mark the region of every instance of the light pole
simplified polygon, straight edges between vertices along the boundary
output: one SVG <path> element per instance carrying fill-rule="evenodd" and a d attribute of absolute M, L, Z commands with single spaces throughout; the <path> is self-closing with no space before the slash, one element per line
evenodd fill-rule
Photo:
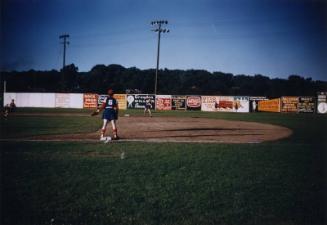
<path fill-rule="evenodd" d="M 168 24 L 168 21 L 166 20 L 159 20 L 157 21 L 153 21 L 152 20 L 151 25 L 155 27 L 155 28 L 151 30 L 158 33 L 158 38 L 157 55 L 157 61 L 156 68 L 155 81 L 154 94 L 157 94 L 157 89 L 158 71 L 159 67 L 160 49 L 160 45 L 161 33 L 168 33 L 169 31 L 169 29 L 164 29 L 161 27 Z"/>

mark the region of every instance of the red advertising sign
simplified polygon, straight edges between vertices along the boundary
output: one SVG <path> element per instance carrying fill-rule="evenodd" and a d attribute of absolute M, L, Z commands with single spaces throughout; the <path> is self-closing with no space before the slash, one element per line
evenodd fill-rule
<path fill-rule="evenodd" d="M 156 98 L 156 109 L 159 110 L 170 110 L 172 109 L 171 100 L 171 96 L 169 95 L 157 95 Z"/>
<path fill-rule="evenodd" d="M 97 108 L 98 104 L 98 95 L 96 94 L 90 93 L 86 93 L 85 95 L 84 93 L 83 100 L 83 108 Z"/>
<path fill-rule="evenodd" d="M 199 96 L 188 96 L 187 99 L 187 109 L 192 110 L 200 110 L 201 108 L 201 97 Z"/>

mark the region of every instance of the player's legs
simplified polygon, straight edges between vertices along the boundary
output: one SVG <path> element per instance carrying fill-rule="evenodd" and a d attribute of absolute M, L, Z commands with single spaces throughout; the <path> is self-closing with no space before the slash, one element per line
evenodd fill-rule
<path fill-rule="evenodd" d="M 107 119 L 103 119 L 103 125 L 101 129 L 101 133 L 100 140 L 104 140 L 105 138 L 105 134 L 108 122 L 108 120 Z"/>
<path fill-rule="evenodd" d="M 111 120 L 112 127 L 113 131 L 113 137 L 114 139 L 118 139 L 118 133 L 116 124 L 116 120 Z"/>
<path fill-rule="evenodd" d="M 144 112 L 144 117 L 146 114 L 146 112 L 148 112 L 150 117 L 152 116 L 151 111 L 149 107 L 145 107 Z"/>

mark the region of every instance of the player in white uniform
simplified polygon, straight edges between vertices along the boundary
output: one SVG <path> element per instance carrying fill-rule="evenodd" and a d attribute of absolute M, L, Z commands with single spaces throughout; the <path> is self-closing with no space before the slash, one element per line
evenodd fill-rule
<path fill-rule="evenodd" d="M 146 112 L 148 112 L 150 117 L 152 117 L 152 114 L 150 108 L 151 110 L 152 106 L 150 98 L 148 98 L 145 100 L 144 113 L 144 117 L 146 114 Z"/>

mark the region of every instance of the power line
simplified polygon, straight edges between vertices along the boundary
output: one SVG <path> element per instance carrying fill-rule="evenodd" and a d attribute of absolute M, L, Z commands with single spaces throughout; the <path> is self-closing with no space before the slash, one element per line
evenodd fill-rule
<path fill-rule="evenodd" d="M 114 41 L 113 38 L 110 42 L 100 41 L 95 42 L 91 43 L 83 41 L 75 40 L 75 35 L 74 37 L 74 43 L 70 45 L 70 48 L 83 48 L 102 47 L 114 47 L 126 45 L 130 45 L 131 43 L 135 44 L 136 43 L 138 44 L 142 42 L 149 42 L 151 39 L 151 37 L 146 37 L 132 38 L 132 37 L 116 39 Z"/>

